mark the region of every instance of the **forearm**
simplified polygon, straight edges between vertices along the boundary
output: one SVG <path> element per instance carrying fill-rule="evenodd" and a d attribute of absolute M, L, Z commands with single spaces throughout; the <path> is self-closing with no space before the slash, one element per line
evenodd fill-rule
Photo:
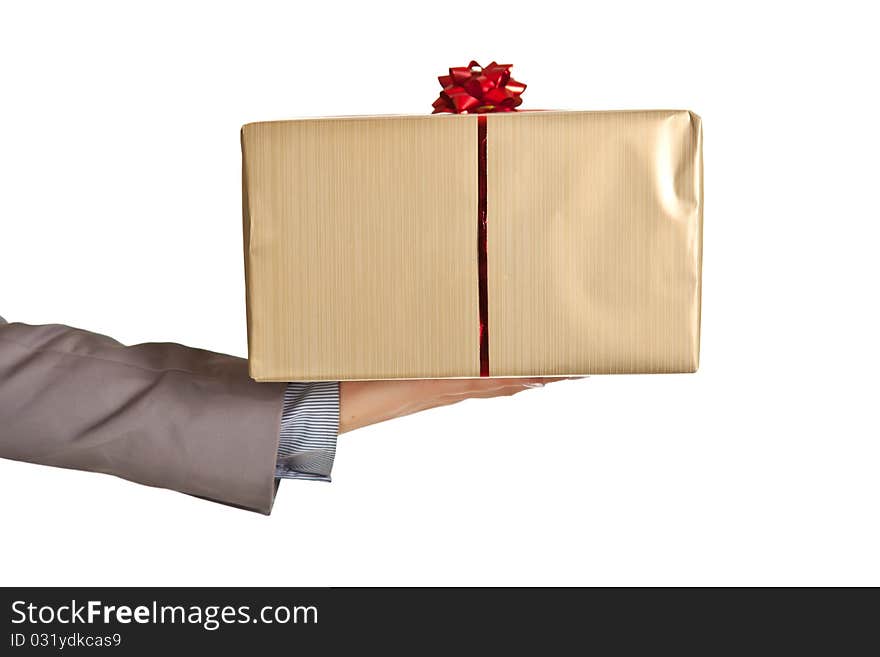
<path fill-rule="evenodd" d="M 0 322 L 0 457 L 112 474 L 144 484 L 163 487 L 267 513 L 271 510 L 276 485 L 274 477 L 329 480 L 335 454 L 337 434 L 412 413 L 473 398 L 509 395 L 553 379 L 463 379 L 344 382 L 256 383 L 248 377 L 246 360 L 174 344 L 146 344 L 127 347 L 108 337 L 60 325 L 38 326 Z"/>

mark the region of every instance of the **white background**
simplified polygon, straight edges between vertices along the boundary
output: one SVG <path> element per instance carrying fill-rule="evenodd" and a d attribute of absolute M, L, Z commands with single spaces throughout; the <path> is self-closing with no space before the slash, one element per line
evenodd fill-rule
<path fill-rule="evenodd" d="M 250 121 L 333 114 L 429 113 L 445 68 L 475 59 L 513 63 L 516 77 L 528 84 L 524 107 L 570 109 L 688 108 L 703 116 L 705 133 L 705 248 L 702 364 L 698 375 L 590 378 L 502 399 L 467 402 L 343 435 L 331 484 L 284 481 L 271 518 L 107 477 L 0 460 L 0 584 L 12 585 L 694 584 L 880 584 L 880 432 L 878 428 L 878 177 L 877 24 L 860 3 L 781 4 L 508 2 L 298 3 L 3 3 L 0 16 L 0 313 L 13 321 L 68 323 L 132 342 L 168 340 L 246 356 L 241 234 L 239 125 Z"/>

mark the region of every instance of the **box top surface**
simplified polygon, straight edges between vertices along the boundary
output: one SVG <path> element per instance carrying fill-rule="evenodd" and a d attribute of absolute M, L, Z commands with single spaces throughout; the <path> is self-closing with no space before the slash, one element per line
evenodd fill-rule
<path fill-rule="evenodd" d="M 479 114 L 453 114 L 449 113 L 427 114 L 409 114 L 349 115 L 306 117 L 294 117 L 279 119 L 249 122 L 242 126 L 242 132 L 252 126 L 281 123 L 296 122 L 327 121 L 368 121 L 392 119 L 397 120 L 419 119 L 426 120 L 472 120 L 478 116 L 486 116 L 494 119 L 527 116 L 539 113 L 543 115 L 554 114 L 654 114 L 665 115 L 687 113 L 699 120 L 700 116 L 691 110 L 681 109 L 623 109 L 621 110 L 521 110 L 513 112 Z"/>

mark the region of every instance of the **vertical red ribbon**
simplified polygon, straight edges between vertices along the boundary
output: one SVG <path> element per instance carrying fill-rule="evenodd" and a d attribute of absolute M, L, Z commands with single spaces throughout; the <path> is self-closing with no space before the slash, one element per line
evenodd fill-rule
<path fill-rule="evenodd" d="M 478 280 L 479 298 L 479 343 L 480 377 L 489 377 L 489 348 L 487 262 L 487 118 L 484 114 L 498 112 L 513 112 L 522 102 L 521 95 L 527 86 L 513 79 L 510 73 L 511 65 L 492 63 L 483 68 L 475 61 L 471 61 L 466 67 L 454 67 L 449 69 L 449 74 L 438 77 L 442 90 L 433 104 L 433 113 L 452 113 L 463 114 L 476 113 L 478 117 Z"/>
<path fill-rule="evenodd" d="M 479 333 L 480 377 L 489 377 L 488 302 L 487 263 L 488 259 L 487 248 L 487 117 L 479 114 L 478 119 L 478 255 Z"/>

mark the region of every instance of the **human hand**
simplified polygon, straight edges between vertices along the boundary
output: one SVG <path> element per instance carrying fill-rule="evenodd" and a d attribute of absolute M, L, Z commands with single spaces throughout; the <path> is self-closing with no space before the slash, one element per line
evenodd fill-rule
<path fill-rule="evenodd" d="M 452 404 L 469 398 L 486 398 L 511 395 L 530 388 L 540 387 L 548 383 L 567 378 L 539 377 L 535 378 L 493 378 L 447 379 L 370 381 L 344 381 L 340 383 L 340 411 L 339 434 L 372 424 L 436 407 Z"/>

